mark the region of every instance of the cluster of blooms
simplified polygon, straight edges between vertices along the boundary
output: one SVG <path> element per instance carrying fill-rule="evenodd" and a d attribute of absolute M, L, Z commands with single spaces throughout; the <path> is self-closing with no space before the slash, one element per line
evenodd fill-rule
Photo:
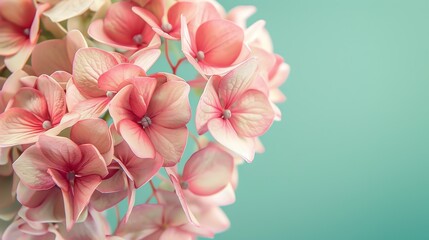
<path fill-rule="evenodd" d="M 257 10 L 252 6 L 239 6 L 227 12 L 214 0 L 131 0 L 123 1 L 97 0 L 0 0 L 0 156 L 0 236 L 5 240 L 20 239 L 195 239 L 199 236 L 210 237 L 229 228 L 229 221 L 220 207 L 233 203 L 238 180 L 237 166 L 244 162 L 251 162 L 256 152 L 263 152 L 264 148 L 259 139 L 282 114 L 275 104 L 286 99 L 278 88 L 289 75 L 289 66 L 273 50 L 270 37 L 261 19 L 247 28 L 247 19 Z M 116 207 L 126 198 L 129 207 L 114 229 L 109 228 L 104 211 Z M 197 71 L 197 78 L 186 81 L 176 74 L 185 61 Z M 158 72 L 147 74 L 162 54 L 172 73 Z M 145 203 L 136 204 L 136 190 L 143 187 L 152 192 Z M 182 159 L 188 138 L 195 142 L 196 149 L 189 159 Z M 191 88 L 199 99 L 193 118 L 189 98 Z M 198 136 L 191 133 L 195 125 Z M 192 117 L 196 124 L 188 124 Z"/>

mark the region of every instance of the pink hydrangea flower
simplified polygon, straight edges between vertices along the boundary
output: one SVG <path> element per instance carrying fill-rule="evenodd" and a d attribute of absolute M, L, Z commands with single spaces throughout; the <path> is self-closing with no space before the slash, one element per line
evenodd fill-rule
<path fill-rule="evenodd" d="M 129 50 L 133 50 L 145 48 L 156 48 L 160 46 L 160 40 L 150 26 L 132 11 L 133 7 L 138 6 L 130 2 L 118 2 L 111 5 L 104 19 L 93 21 L 88 30 L 90 36 L 98 41 L 117 48 Z"/>
<path fill-rule="evenodd" d="M 0 1 L 0 55 L 5 57 L 4 62 L 9 70 L 14 71 L 22 69 L 30 56 L 33 49 L 37 43 L 39 35 L 39 26 L 41 14 L 48 8 L 48 4 L 38 5 L 36 8 L 32 0 L 21 0 L 19 1 Z"/>
<path fill-rule="evenodd" d="M 57 187 L 61 189 L 64 203 L 66 223 L 68 229 L 70 230 L 79 217 L 89 201 L 92 194 L 101 181 L 108 173 L 105 161 L 96 148 L 90 144 L 84 144 L 78 145 L 66 138 L 42 135 L 37 143 L 29 148 L 17 159 L 13 165 L 15 171 L 20 178 L 23 184 L 32 190 L 49 190 Z"/>
<path fill-rule="evenodd" d="M 173 166 L 179 161 L 186 144 L 188 133 L 186 124 L 190 119 L 191 115 L 188 94 L 190 89 L 188 84 L 181 79 L 173 75 L 166 75 L 162 78 L 144 77 L 133 79 L 130 84 L 118 92 L 110 107 L 110 113 L 113 119 L 115 125 L 119 132 L 135 154 L 139 157 L 146 158 L 154 158 L 157 153 L 163 158 L 164 166 Z"/>
<path fill-rule="evenodd" d="M 36 142 L 40 134 L 45 133 L 55 135 L 76 122 L 79 116 L 75 114 L 66 114 L 67 112 L 65 93 L 63 89 L 55 79 L 47 75 L 42 75 L 37 78 L 28 78 L 35 83 L 32 87 L 23 87 L 19 89 L 14 97 L 9 102 L 6 111 L 0 115 L 0 146 L 9 146 L 32 143 Z"/>
<path fill-rule="evenodd" d="M 187 59 L 202 76 L 211 75 L 222 75 L 238 66 L 250 57 L 250 50 L 244 41 L 244 31 L 237 25 L 230 21 L 222 19 L 218 19 L 207 21 L 200 25 L 198 27 L 195 32 L 189 31 L 186 22 L 186 18 L 182 17 L 181 31 L 182 41 L 182 51 Z M 227 38 L 223 36 L 228 36 Z"/>
<path fill-rule="evenodd" d="M 256 60 L 252 59 L 238 67 L 223 77 L 215 76 L 211 77 L 201 97 L 197 107 L 196 120 L 196 124 L 199 135 L 209 131 L 216 140 L 222 145 L 243 157 L 247 161 L 252 161 L 254 157 L 255 138 L 266 132 L 271 125 L 274 118 L 274 113 L 267 97 L 264 93 L 253 89 L 249 89 L 253 80 L 256 76 L 257 64 Z"/>

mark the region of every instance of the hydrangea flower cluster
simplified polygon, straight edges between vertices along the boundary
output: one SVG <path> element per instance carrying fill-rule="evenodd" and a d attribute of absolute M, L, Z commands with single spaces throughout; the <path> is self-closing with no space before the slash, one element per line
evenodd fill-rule
<path fill-rule="evenodd" d="M 229 228 L 229 220 L 220 207 L 234 203 L 238 179 L 237 167 L 244 162 L 252 162 L 256 152 L 261 153 L 265 150 L 259 138 L 267 131 L 275 120 L 281 120 L 281 113 L 276 104 L 286 99 L 278 88 L 288 77 L 289 67 L 280 56 L 274 53 L 270 37 L 262 19 L 247 27 L 247 19 L 257 10 L 252 6 L 239 6 L 227 12 L 214 0 L 128 0 L 120 1 L 98 0 L 0 0 L 0 71 L 1 77 L 0 110 L 0 236 L 4 239 L 195 239 L 199 237 L 210 237 Z M 185 80 L 178 75 L 185 63 L 195 69 L 196 78 Z M 105 214 L 108 209 L 117 209 L 117 226 L 110 228 Z M 164 73 L 151 71 L 160 58 L 169 64 Z M 139 189 L 150 191 L 145 201 L 137 204 L 135 192 Z M 117 205 L 126 198 L 128 207 L 121 219 Z M 191 109 L 189 94 L 195 94 L 198 103 L 195 109 Z M 194 152 L 189 158 L 183 156 L 187 143 Z"/>

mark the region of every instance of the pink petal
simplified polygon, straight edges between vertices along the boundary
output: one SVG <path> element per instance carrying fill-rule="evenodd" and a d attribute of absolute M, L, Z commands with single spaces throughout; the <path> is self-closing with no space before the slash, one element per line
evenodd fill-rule
<path fill-rule="evenodd" d="M 129 217 L 132 212 L 134 206 L 136 194 L 136 188 L 135 190 L 134 185 L 132 182 L 129 184 L 128 191 L 128 206 L 127 211 L 123 219 L 124 222 L 126 222 L 128 221 Z"/>
<path fill-rule="evenodd" d="M 47 172 L 52 178 L 52 179 L 55 183 L 60 189 L 65 191 L 69 191 L 69 182 L 64 174 L 52 168 L 48 168 Z"/>
<path fill-rule="evenodd" d="M 80 164 L 82 157 L 81 151 L 77 145 L 69 139 L 63 137 L 42 135 L 39 138 L 38 146 L 43 154 L 50 162 L 54 163 L 55 169 L 62 170 L 66 173 L 71 167 L 72 169 Z"/>
<path fill-rule="evenodd" d="M 183 81 L 168 81 L 157 88 L 151 100 L 147 114 L 151 118 L 152 122 L 164 127 L 169 128 L 176 128 L 184 126 L 190 120 L 191 116 L 191 112 L 189 100 L 188 96 L 190 89 L 189 85 Z"/>
<path fill-rule="evenodd" d="M 132 82 L 134 87 L 132 92 L 130 95 L 129 102 L 132 109 L 136 116 L 143 117 L 146 113 L 147 112 L 147 108 L 152 98 L 157 82 L 155 78 L 147 77 L 140 77 L 138 78 L 134 78 Z"/>
<path fill-rule="evenodd" d="M 72 30 L 67 33 L 67 34 L 65 38 L 67 54 L 69 58 L 69 63 L 73 63 L 75 55 L 78 50 L 82 48 L 87 48 L 88 46 L 84 37 L 80 31 L 76 30 Z"/>
<path fill-rule="evenodd" d="M 67 230 L 70 231 L 74 224 L 75 224 L 76 220 L 74 217 L 73 203 L 73 199 L 72 192 L 70 191 L 61 190 L 62 194 L 64 203 L 65 217 L 65 222 Z"/>
<path fill-rule="evenodd" d="M 66 86 L 66 97 L 67 109 L 70 111 L 79 103 L 84 101 L 88 99 L 87 98 L 83 96 L 77 88 L 73 81 L 74 80 L 70 81 L 69 81 Z"/>
<path fill-rule="evenodd" d="M 185 214 L 187 218 L 190 223 L 196 226 L 199 226 L 199 223 L 192 212 L 184 195 L 182 188 L 178 179 L 177 173 L 174 172 L 171 168 L 167 167 L 165 169 L 172 183 L 178 198 Z"/>
<path fill-rule="evenodd" d="M 156 62 L 161 54 L 161 50 L 157 49 L 149 49 L 145 48 L 136 52 L 129 58 L 130 62 L 140 67 L 146 72 L 150 69 L 152 65 Z"/>
<path fill-rule="evenodd" d="M 95 48 L 84 48 L 77 51 L 75 57 L 73 64 L 73 74 L 74 82 L 76 86 L 84 95 L 92 97 L 96 97 L 105 96 L 106 92 L 98 88 L 98 79 L 103 73 L 108 71 L 111 68 L 119 63 L 117 59 L 111 54 L 103 50 Z"/>
<path fill-rule="evenodd" d="M 29 58 L 33 49 L 35 45 L 31 43 L 31 42 L 27 40 L 22 46 L 22 47 L 17 53 L 12 56 L 7 56 L 4 61 L 7 68 L 13 72 L 22 69 Z"/>
<path fill-rule="evenodd" d="M 197 108 L 195 121 L 197 130 L 199 134 L 203 134 L 208 130 L 207 125 L 211 119 L 220 118 L 222 115 L 223 108 L 219 100 L 217 92 L 217 86 L 221 78 L 218 76 L 212 76 L 209 80 L 205 88 L 203 93 L 200 98 Z"/>
<path fill-rule="evenodd" d="M 84 209 L 88 204 L 90 200 L 91 196 L 97 187 L 101 182 L 101 177 L 97 175 L 91 175 L 87 176 L 78 178 L 75 179 L 73 199 L 73 220 L 77 222 L 77 220 Z"/>
<path fill-rule="evenodd" d="M 0 21 L 0 55 L 6 56 L 16 54 L 22 47 L 26 42 L 29 39 L 25 37 L 25 36 L 21 31 L 22 29 L 15 26 L 14 25 L 4 21 Z"/>
<path fill-rule="evenodd" d="M 118 130 L 121 134 L 124 139 L 129 145 L 134 154 L 139 157 L 144 158 L 155 158 L 155 149 L 150 138 L 141 125 L 137 124 L 137 123 L 130 120 L 124 119 L 118 123 Z"/>
<path fill-rule="evenodd" d="M 46 190 L 54 186 L 55 184 L 51 177 L 47 172 L 48 168 L 53 165 L 50 161 L 35 144 L 22 153 L 22 155 L 14 162 L 13 167 L 16 173 L 19 177 L 22 182 L 31 189 L 38 190 Z"/>
<path fill-rule="evenodd" d="M 40 134 L 46 130 L 42 126 L 42 121 L 38 118 L 26 110 L 15 108 L 7 111 L 0 115 L 0 146 L 11 146 L 15 145 L 32 143 L 36 142 Z"/>
<path fill-rule="evenodd" d="M 198 195 L 211 195 L 216 193 L 226 187 L 231 178 L 234 165 L 234 161 L 232 156 L 220 148 L 213 144 L 212 144 L 207 147 L 194 153 L 186 163 L 184 169 L 182 177 L 182 181 L 186 182 L 189 186 L 189 190 Z"/>
<path fill-rule="evenodd" d="M 35 89 L 25 87 L 20 89 L 13 99 L 12 99 L 9 107 L 22 109 L 27 111 L 31 113 L 41 121 L 50 120 L 46 99 L 41 92 Z"/>
<path fill-rule="evenodd" d="M 100 88 L 106 91 L 112 91 L 116 92 L 120 90 L 120 87 L 125 81 L 134 77 L 145 76 L 145 72 L 139 66 L 132 64 L 125 63 L 121 63 L 113 67 L 109 70 L 101 75 L 98 80 L 98 84 Z"/>
<path fill-rule="evenodd" d="M 97 149 L 103 156 L 105 161 L 107 166 L 112 161 L 113 153 L 113 142 L 111 134 L 109 128 L 105 120 L 99 119 L 86 119 L 78 122 L 73 126 L 70 131 L 70 137 L 75 143 L 79 145 L 84 144 L 90 144 L 94 145 Z"/>
<path fill-rule="evenodd" d="M 94 145 L 90 144 L 83 144 L 78 146 L 82 154 L 82 158 L 79 164 L 75 168 L 76 174 L 83 176 L 96 175 L 102 177 L 100 178 L 105 177 L 108 173 L 108 172 L 105 161 Z"/>
<path fill-rule="evenodd" d="M 50 40 L 44 41 L 36 45 L 33 50 L 31 58 L 32 66 L 37 75 L 45 74 L 49 74 L 49 75 L 58 70 L 61 70 L 72 73 L 72 67 L 71 62 L 68 57 L 66 46 L 66 42 L 64 40 L 54 39 Z"/>
<path fill-rule="evenodd" d="M 89 118 L 97 118 L 103 115 L 108 109 L 108 103 L 109 105 L 111 99 L 107 97 L 100 97 L 96 98 L 92 98 L 79 102 L 70 109 L 68 109 L 72 112 L 79 113 L 82 119 Z"/>
<path fill-rule="evenodd" d="M 93 207 L 98 211 L 103 211 L 108 209 L 114 206 L 124 199 L 127 195 L 127 191 L 123 191 L 107 193 L 102 193 L 98 191 L 96 191 L 92 194 L 91 201 L 91 207 Z"/>
<path fill-rule="evenodd" d="M 248 137 L 255 137 L 260 136 L 266 132 L 269 128 L 273 122 L 274 118 L 274 112 L 268 99 L 266 95 L 259 91 L 255 90 L 248 90 L 238 99 L 236 103 L 232 105 L 230 109 L 232 113 L 230 120 L 230 122 L 236 131 L 239 136 Z"/>
<path fill-rule="evenodd" d="M 121 44 L 116 41 L 109 36 L 104 29 L 105 28 L 105 24 L 104 24 L 102 19 L 98 19 L 91 23 L 91 24 L 88 29 L 88 34 L 93 38 L 102 43 L 113 47 L 116 48 L 127 50 L 136 50 L 137 48 L 132 40 L 132 36 L 127 39 L 126 38 L 126 43 Z"/>
<path fill-rule="evenodd" d="M 256 59 L 250 59 L 223 77 L 219 84 L 218 94 L 219 93 L 220 100 L 227 109 L 232 104 L 237 101 L 240 96 L 248 89 L 252 82 L 256 74 L 257 67 L 257 63 Z"/>
<path fill-rule="evenodd" d="M 180 160 L 186 145 L 187 140 L 188 136 L 188 131 L 186 126 L 174 129 L 167 128 L 153 124 L 149 127 L 148 127 L 146 132 L 153 145 L 156 150 L 162 157 L 164 161 L 164 167 L 168 166 L 169 167 L 176 165 Z"/>
<path fill-rule="evenodd" d="M 204 52 L 204 58 L 202 61 L 210 65 L 218 67 L 227 67 L 233 64 L 240 54 L 243 44 L 244 34 L 242 29 L 233 23 L 228 21 L 219 19 L 220 20 L 214 20 L 208 21 L 199 26 L 195 36 L 196 46 L 196 50 Z"/>
<path fill-rule="evenodd" d="M 109 112 L 112 118 L 115 125 L 116 129 L 118 129 L 118 123 L 121 121 L 126 119 L 138 121 L 138 117 L 134 115 L 133 109 L 130 105 L 130 95 L 131 95 L 133 91 L 133 87 L 132 85 L 128 85 L 121 89 L 115 96 L 112 100 L 110 105 Z M 143 106 L 141 111 L 146 111 L 146 105 L 143 101 Z"/>
<path fill-rule="evenodd" d="M 2 16 L 3 20 L 5 20 L 19 26 L 24 28 L 30 26 L 33 20 L 36 10 L 31 0 L 21 0 L 19 1 L 1 1 L 0 4 L 0 15 Z M 13 11 L 9 10 L 12 9 L 17 9 Z"/>
<path fill-rule="evenodd" d="M 66 112 L 66 104 L 65 93 L 63 89 L 57 81 L 51 77 L 47 75 L 41 75 L 37 81 L 37 87 L 39 91 L 43 94 L 46 100 L 47 104 L 48 110 L 52 124 L 56 124 L 59 123 Z"/>
<path fill-rule="evenodd" d="M 212 119 L 208 124 L 208 128 L 211 134 L 215 139 L 217 141 L 224 146 L 242 157 L 248 162 L 252 162 L 254 157 L 255 151 L 254 146 L 254 142 L 252 138 L 239 137 L 233 127 L 230 121 L 218 118 L 219 119 Z"/>
<path fill-rule="evenodd" d="M 108 175 L 103 180 L 101 184 L 97 187 L 97 191 L 98 191 L 104 194 L 105 193 L 110 193 L 123 191 L 128 189 L 128 178 L 126 173 L 120 169 L 109 169 L 110 171 Z M 113 164 L 113 167 L 119 165 L 114 163 L 109 166 L 110 168 Z M 115 159 L 114 158 L 115 162 L 121 162 Z"/>

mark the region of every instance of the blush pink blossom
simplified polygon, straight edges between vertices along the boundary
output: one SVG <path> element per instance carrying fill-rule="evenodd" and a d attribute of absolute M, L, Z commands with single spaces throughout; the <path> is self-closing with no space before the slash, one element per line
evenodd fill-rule
<path fill-rule="evenodd" d="M 32 51 L 36 44 L 40 33 L 39 34 L 40 15 L 48 8 L 48 4 L 38 5 L 36 8 L 32 0 L 20 0 L 18 1 L 0 1 L 0 55 L 5 57 L 4 62 L 9 70 L 14 71 L 22 69 L 30 56 Z"/>
<path fill-rule="evenodd" d="M 87 144 L 78 145 L 66 138 L 42 135 L 37 143 L 29 148 L 17 159 L 13 165 L 14 169 L 24 185 L 33 190 L 48 190 L 54 187 L 60 188 L 63 196 L 67 229 L 71 229 L 73 225 L 77 220 L 88 203 L 92 194 L 101 181 L 108 173 L 105 161 L 98 151 L 93 145 Z"/>
<path fill-rule="evenodd" d="M 121 1 L 123 2 L 118 2 L 111 5 L 104 19 L 95 20 L 89 27 L 88 32 L 90 36 L 100 42 L 120 49 L 133 50 L 145 48 L 156 48 L 160 46 L 160 40 L 150 26 L 132 11 L 133 7 L 138 6 L 131 2 Z"/>
<path fill-rule="evenodd" d="M 66 128 L 74 124 L 79 117 L 75 114 L 66 114 L 67 110 L 64 90 L 56 80 L 50 76 L 46 75 L 42 75 L 35 80 L 34 87 L 23 87 L 19 89 L 14 97 L 9 102 L 6 111 L 0 115 L 0 146 L 9 146 L 32 143 L 36 142 L 40 134 L 45 133 L 54 135 Z"/>
<path fill-rule="evenodd" d="M 163 78 L 143 77 L 133 79 L 130 85 L 123 88 L 115 97 L 110 107 L 110 113 L 116 128 L 135 154 L 139 157 L 144 158 L 154 158 L 156 154 L 160 155 L 164 162 L 164 166 L 172 166 L 178 163 L 185 148 L 188 135 L 188 131 L 186 125 L 190 119 L 191 115 L 188 96 L 190 88 L 188 84 L 181 79 L 173 75 L 164 75 L 167 76 Z"/>
<path fill-rule="evenodd" d="M 186 22 L 186 18 L 182 16 L 181 35 L 182 51 L 187 59 L 202 76 L 210 75 L 222 75 L 238 66 L 250 57 L 250 49 L 244 42 L 244 31 L 237 25 L 230 21 L 222 19 L 218 19 L 207 21 L 200 25 L 198 27 L 195 32 L 189 31 Z"/>
<path fill-rule="evenodd" d="M 251 162 L 254 157 L 255 138 L 266 132 L 273 122 L 274 117 L 274 113 L 267 97 L 264 93 L 253 89 L 249 89 L 256 75 L 257 63 L 256 59 L 250 59 L 249 61 L 235 69 L 223 77 L 215 76 L 211 77 L 201 97 L 197 107 L 196 120 L 197 129 L 200 135 L 210 130 L 211 135 L 222 145 L 243 157 L 246 161 Z"/>

